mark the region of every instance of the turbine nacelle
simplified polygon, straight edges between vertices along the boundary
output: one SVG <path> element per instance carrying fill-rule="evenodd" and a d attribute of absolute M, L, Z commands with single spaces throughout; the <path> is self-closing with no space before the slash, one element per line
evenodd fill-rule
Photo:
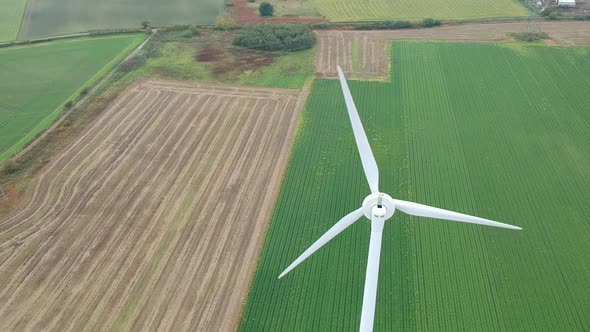
<path fill-rule="evenodd" d="M 365 217 L 371 221 L 374 217 L 378 217 L 384 220 L 390 219 L 393 215 L 395 211 L 395 204 L 393 198 L 385 193 L 377 192 L 369 195 L 363 200 L 362 206 L 362 210 Z"/>

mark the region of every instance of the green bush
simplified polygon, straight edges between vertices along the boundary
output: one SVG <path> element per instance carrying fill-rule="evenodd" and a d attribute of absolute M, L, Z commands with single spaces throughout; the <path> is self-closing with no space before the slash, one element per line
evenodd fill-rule
<path fill-rule="evenodd" d="M 217 18 L 215 26 L 214 25 L 213 30 L 224 31 L 236 30 L 240 28 L 240 27 L 236 22 L 234 18 L 233 18 L 229 15 L 224 15 Z"/>
<path fill-rule="evenodd" d="M 550 15 L 550 14 L 556 12 L 554 13 L 559 13 L 558 9 L 554 7 L 547 7 L 542 11 L 541 11 L 540 15 L 544 17 L 546 17 Z"/>
<path fill-rule="evenodd" d="M 516 40 L 521 41 L 532 42 L 540 40 L 549 38 L 547 34 L 544 32 L 525 32 L 521 33 L 515 33 L 509 34 Z"/>
<path fill-rule="evenodd" d="M 73 102 L 70 100 L 68 101 L 64 104 L 64 109 L 66 110 L 70 109 L 73 105 Z"/>
<path fill-rule="evenodd" d="M 141 27 L 144 29 L 150 28 L 151 26 L 151 24 L 149 20 L 145 20 L 141 22 Z"/>
<path fill-rule="evenodd" d="M 311 24 L 310 27 L 312 29 L 318 29 L 322 30 L 329 29 L 330 27 L 330 25 L 326 23 L 319 23 L 315 24 Z"/>
<path fill-rule="evenodd" d="M 440 20 L 436 20 L 431 18 L 426 18 L 422 21 L 421 26 L 424 27 L 433 27 L 442 25 Z"/>
<path fill-rule="evenodd" d="M 267 2 L 264 2 L 260 4 L 259 8 L 259 12 L 261 16 L 272 16 L 274 12 L 274 8 L 273 8 L 272 4 L 271 4 Z"/>
<path fill-rule="evenodd" d="M 560 18 L 560 13 L 556 11 L 554 11 L 547 15 L 547 18 L 550 20 L 556 20 Z"/>
<path fill-rule="evenodd" d="M 295 51 L 308 49 L 314 46 L 315 42 L 315 36 L 312 31 L 307 25 L 289 24 L 272 25 L 267 23 L 264 23 L 243 27 L 238 34 L 234 37 L 233 44 L 237 46 L 253 49 L 267 51 Z"/>
<path fill-rule="evenodd" d="M 574 19 L 577 20 L 590 20 L 590 14 L 580 14 L 582 15 L 578 15 L 574 16 Z"/>
<path fill-rule="evenodd" d="M 411 22 L 407 21 L 386 21 L 382 22 L 368 23 L 363 23 L 357 24 L 353 27 L 357 30 L 388 30 L 403 29 L 412 28 L 415 26 Z"/>

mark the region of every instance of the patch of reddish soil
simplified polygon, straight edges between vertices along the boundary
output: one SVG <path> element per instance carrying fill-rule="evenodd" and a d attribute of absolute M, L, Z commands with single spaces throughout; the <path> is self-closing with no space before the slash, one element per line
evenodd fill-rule
<path fill-rule="evenodd" d="M 215 63 L 210 72 L 215 76 L 222 76 L 231 73 L 240 73 L 251 70 L 255 70 L 273 63 L 275 54 L 271 53 L 254 51 L 249 51 L 239 50 L 241 51 L 233 55 L 236 57 L 228 57 L 229 60 Z"/>
<path fill-rule="evenodd" d="M 212 62 L 217 61 L 223 58 L 223 52 L 220 50 L 211 46 L 205 46 L 202 51 L 195 57 L 197 61 L 202 62 Z"/>
<path fill-rule="evenodd" d="M 325 18 L 311 17 L 287 16 L 279 17 L 262 18 L 258 16 L 254 10 L 248 6 L 246 0 L 233 0 L 233 8 L 237 14 L 237 20 L 239 24 L 246 24 L 267 23 L 278 24 L 282 23 L 305 24 L 312 24 L 326 22 L 328 21 Z"/>

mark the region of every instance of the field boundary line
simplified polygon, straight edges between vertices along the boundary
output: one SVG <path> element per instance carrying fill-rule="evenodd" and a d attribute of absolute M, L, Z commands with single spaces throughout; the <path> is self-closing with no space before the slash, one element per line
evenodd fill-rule
<path fill-rule="evenodd" d="M 136 55 L 151 38 L 155 34 L 154 30 L 152 34 L 147 38 L 136 48 L 123 59 L 116 64 L 94 87 L 90 89 L 86 95 L 75 103 L 70 109 L 60 114 L 55 122 L 48 128 L 42 132 L 42 134 L 35 139 L 29 142 L 22 150 L 11 157 L 10 155 L 6 156 L 5 160 L 12 159 L 17 159 L 21 157 L 45 138 L 60 125 L 62 124 L 66 117 L 87 101 L 90 97 L 94 96 L 95 92 L 103 86 L 117 70 L 121 63 Z M 61 104 L 52 113 L 63 107 L 64 103 L 71 98 L 71 96 Z M 78 92 L 79 91 L 75 91 L 74 95 Z M 51 113 L 47 116 L 50 117 Z"/>
<path fill-rule="evenodd" d="M 15 41 L 18 41 L 20 38 L 21 31 L 23 26 L 23 23 L 25 19 L 28 8 L 29 8 L 30 0 L 26 0 L 26 2 L 21 16 L 21 20 L 19 26 L 15 39 Z"/>
<path fill-rule="evenodd" d="M 312 76 L 305 82 L 298 95 L 295 106 L 296 110 L 294 116 L 298 119 L 291 124 L 287 134 L 287 139 L 284 144 L 289 146 L 286 155 L 278 162 L 286 162 L 286 164 L 280 168 L 281 172 L 278 179 L 279 183 L 275 192 L 268 192 L 267 195 L 275 194 L 275 198 L 272 202 L 272 208 L 266 217 L 268 221 L 263 233 L 262 233 L 257 255 L 253 264 L 254 268 L 252 270 L 249 281 L 248 290 L 243 299 L 239 314 L 239 321 L 237 329 L 239 331 L 251 292 L 260 264 L 260 259 L 262 255 L 267 238 L 268 232 L 272 223 L 273 218 L 276 212 L 276 207 L 281 193 L 288 169 L 293 157 L 294 148 L 299 136 L 300 127 L 307 104 L 307 101 L 311 91 L 315 78 Z"/>

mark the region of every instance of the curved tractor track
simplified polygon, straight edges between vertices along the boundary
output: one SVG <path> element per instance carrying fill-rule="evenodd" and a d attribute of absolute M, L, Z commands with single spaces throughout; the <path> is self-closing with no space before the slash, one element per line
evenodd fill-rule
<path fill-rule="evenodd" d="M 235 88 L 219 85 L 146 80 L 129 87 L 88 130 L 49 164 L 30 186 L 24 207 L 0 224 L 0 330 L 43 330 L 66 331 L 127 329 L 140 331 L 173 330 L 229 331 L 235 329 L 255 265 L 256 257 L 287 161 L 291 141 L 303 98 L 296 90 Z"/>
<path fill-rule="evenodd" d="M 372 78 L 383 79 L 387 77 L 390 63 L 388 41 L 404 39 L 441 40 L 460 42 L 490 42 L 511 40 L 507 33 L 530 31 L 542 31 L 547 33 L 553 42 L 565 45 L 590 45 L 590 22 L 576 21 L 550 22 L 538 21 L 495 23 L 467 24 L 426 29 L 411 29 L 379 31 L 375 30 L 369 31 L 317 31 L 318 43 L 316 61 L 316 75 L 320 77 L 337 77 L 336 65 L 340 65 L 348 76 L 359 78 Z M 352 46 L 356 43 L 357 47 Z"/>

